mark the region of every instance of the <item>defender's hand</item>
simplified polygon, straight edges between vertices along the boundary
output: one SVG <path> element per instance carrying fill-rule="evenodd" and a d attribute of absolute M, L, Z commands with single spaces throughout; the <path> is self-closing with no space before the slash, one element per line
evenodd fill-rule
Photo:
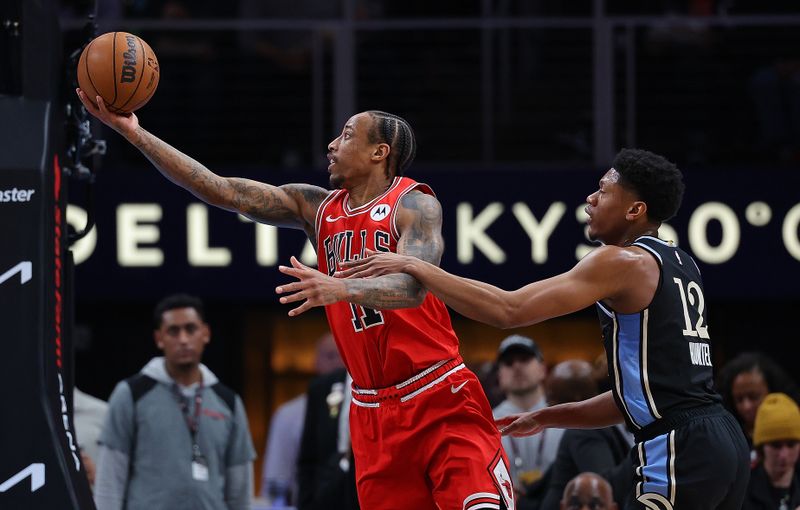
<path fill-rule="evenodd" d="M 301 264 L 293 255 L 290 259 L 292 267 L 279 266 L 279 270 L 283 273 L 296 278 L 300 281 L 279 286 L 275 289 L 277 294 L 290 293 L 280 298 L 280 303 L 285 304 L 305 300 L 300 306 L 289 311 L 288 315 L 294 317 L 314 307 L 328 305 L 343 300 L 346 295 L 346 291 L 344 282 L 328 276 L 317 270 Z"/>
<path fill-rule="evenodd" d="M 77 88 L 76 92 L 80 100 L 88 112 L 119 133 L 126 137 L 134 133 L 139 125 L 138 119 L 134 113 L 122 114 L 111 113 L 106 107 L 104 100 L 99 95 L 91 100 L 81 88 Z"/>
<path fill-rule="evenodd" d="M 516 414 L 496 419 L 495 422 L 502 435 L 510 435 L 513 437 L 520 437 L 533 435 L 538 433 L 547 428 L 536 420 L 536 411 L 529 413 Z"/>
<path fill-rule="evenodd" d="M 340 263 L 341 270 L 334 273 L 334 277 L 339 278 L 367 278 L 406 272 L 413 263 L 415 259 L 409 256 L 401 255 L 391 252 L 379 252 L 371 250 L 366 250 L 365 255 L 363 259 Z"/>

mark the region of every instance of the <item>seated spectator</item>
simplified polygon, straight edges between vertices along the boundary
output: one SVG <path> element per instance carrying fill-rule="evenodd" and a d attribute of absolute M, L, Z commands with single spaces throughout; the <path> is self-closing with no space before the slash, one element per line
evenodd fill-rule
<path fill-rule="evenodd" d="M 786 393 L 797 402 L 800 395 L 796 384 L 791 378 L 777 363 L 764 353 L 758 352 L 743 352 L 725 364 L 718 375 L 717 385 L 722 396 L 724 405 L 737 419 L 742 427 L 748 441 L 751 445 L 755 420 L 756 412 L 762 401 L 768 393 L 779 392 Z M 754 461 L 756 452 L 752 453 Z"/>
<path fill-rule="evenodd" d="M 505 395 L 499 386 L 498 375 L 498 366 L 496 360 L 487 360 L 477 366 L 473 370 L 478 378 L 485 393 L 490 405 L 493 409 L 505 400 Z"/>
<path fill-rule="evenodd" d="M 586 472 L 578 475 L 567 483 L 560 502 L 560 510 L 580 510 L 584 509 L 599 510 L 617 510 L 618 506 L 613 497 L 611 488 L 608 482 L 604 478 L 594 473 Z"/>
<path fill-rule="evenodd" d="M 765 397 L 756 414 L 753 440 L 759 460 L 752 470 L 743 510 L 794 510 L 800 506 L 800 479 L 796 471 L 800 449 L 800 410 L 795 402 L 784 393 L 771 393 Z"/>
<path fill-rule="evenodd" d="M 556 458 L 545 478 L 547 482 L 540 508 L 542 510 L 557 510 L 564 490 L 570 480 L 582 472 L 597 472 L 609 481 L 613 490 L 614 500 L 623 501 L 631 487 L 631 472 L 633 468 L 629 458 L 629 453 L 633 443 L 633 437 L 625 428 L 624 423 L 600 429 L 577 429 L 565 431 L 560 442 Z M 550 405 L 565 402 L 586 400 L 597 395 L 597 375 L 592 365 L 587 362 L 578 360 L 569 360 L 555 366 L 548 377 L 548 400 Z"/>
<path fill-rule="evenodd" d="M 555 405 L 567 402 L 577 402 L 594 396 L 598 393 L 597 382 L 594 375 L 594 369 L 589 363 L 582 360 L 567 360 L 556 365 L 547 376 L 545 386 L 548 405 Z"/>
<path fill-rule="evenodd" d="M 298 510 L 355 510 L 359 508 L 356 492 L 355 471 L 349 433 L 349 411 L 352 380 L 343 368 L 314 379 L 309 386 L 307 403 L 298 462 L 299 495 Z"/>
<path fill-rule="evenodd" d="M 271 420 L 263 462 L 262 475 L 261 496 L 274 506 L 287 505 L 296 506 L 298 501 L 297 464 L 307 404 L 307 394 L 304 393 L 278 407 Z M 326 333 L 317 341 L 315 357 L 315 374 L 324 375 L 342 368 L 343 364 L 331 333 Z"/>
<path fill-rule="evenodd" d="M 528 412 L 548 406 L 543 383 L 547 372 L 541 351 L 532 339 L 519 335 L 511 335 L 502 341 L 498 350 L 498 380 L 500 389 L 505 393 L 506 400 L 500 403 L 493 411 L 496 418 L 518 413 Z M 538 481 L 553 462 L 563 433 L 563 429 L 547 429 L 541 433 L 524 437 L 503 436 L 502 443 L 508 457 L 515 490 L 518 494 L 518 505 L 520 509 L 532 508 L 532 500 L 526 496 L 528 488 Z"/>

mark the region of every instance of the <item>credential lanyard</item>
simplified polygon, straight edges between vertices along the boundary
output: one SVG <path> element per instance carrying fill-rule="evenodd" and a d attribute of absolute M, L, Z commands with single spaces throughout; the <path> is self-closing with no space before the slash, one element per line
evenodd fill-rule
<path fill-rule="evenodd" d="M 547 429 L 543 429 L 539 436 L 540 441 L 539 441 L 535 459 L 531 467 L 540 470 L 543 463 L 543 452 Z M 520 470 L 523 466 L 524 461 L 518 445 L 513 437 L 510 437 L 510 441 L 512 452 L 514 457 L 513 461 L 516 468 Z"/>
<path fill-rule="evenodd" d="M 187 398 L 184 397 L 175 383 L 172 386 L 173 391 L 179 403 L 181 410 L 190 433 L 192 444 L 192 461 L 203 459 L 197 439 L 200 416 L 202 408 L 202 394 L 204 386 L 201 381 L 195 390 L 194 403 L 194 415 L 192 416 L 188 407 Z"/>

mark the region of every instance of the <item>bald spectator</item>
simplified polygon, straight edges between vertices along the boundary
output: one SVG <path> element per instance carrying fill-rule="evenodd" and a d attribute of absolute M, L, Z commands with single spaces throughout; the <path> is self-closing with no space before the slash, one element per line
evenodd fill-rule
<path fill-rule="evenodd" d="M 548 404 L 553 405 L 568 402 L 575 402 L 597 395 L 597 385 L 592 367 L 588 362 L 581 360 L 568 360 L 555 365 L 546 379 L 546 392 Z"/>
<path fill-rule="evenodd" d="M 275 506 L 282 505 L 296 505 L 298 497 L 297 465 L 308 395 L 304 393 L 280 406 L 275 412 L 272 418 L 263 462 L 261 495 Z M 325 375 L 344 366 L 337 350 L 333 337 L 330 333 L 326 333 L 317 341 L 315 357 L 315 370 L 318 375 Z"/>
<path fill-rule="evenodd" d="M 607 481 L 602 477 L 594 473 L 586 472 L 578 475 L 568 482 L 560 502 L 560 510 L 579 510 L 583 509 L 592 510 L 617 510 L 618 506 L 613 497 L 611 487 Z"/>
<path fill-rule="evenodd" d="M 633 443 L 631 434 L 621 425 L 598 429 L 578 429 L 565 431 L 561 440 L 556 458 L 545 478 L 547 484 L 539 510 L 557 510 L 565 487 L 572 478 L 583 472 L 599 473 L 610 481 L 616 501 L 624 501 L 631 484 L 630 472 L 632 468 L 629 458 L 630 449 Z M 594 397 L 598 392 L 596 368 L 586 361 L 578 360 L 569 360 L 556 365 L 551 371 L 547 381 L 547 392 L 549 405 L 555 405 L 559 403 L 581 401 Z"/>

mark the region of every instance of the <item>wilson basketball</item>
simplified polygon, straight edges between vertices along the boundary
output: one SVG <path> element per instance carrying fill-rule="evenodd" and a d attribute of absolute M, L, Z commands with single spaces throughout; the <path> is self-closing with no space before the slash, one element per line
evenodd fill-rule
<path fill-rule="evenodd" d="M 128 113 L 139 109 L 151 99 L 159 83 L 159 65 L 155 54 L 149 45 L 138 36 L 125 32 L 108 32 L 93 39 L 83 50 L 79 60 L 77 73 L 79 86 L 93 102 L 98 94 L 103 98 L 109 111 L 117 113 Z"/>

